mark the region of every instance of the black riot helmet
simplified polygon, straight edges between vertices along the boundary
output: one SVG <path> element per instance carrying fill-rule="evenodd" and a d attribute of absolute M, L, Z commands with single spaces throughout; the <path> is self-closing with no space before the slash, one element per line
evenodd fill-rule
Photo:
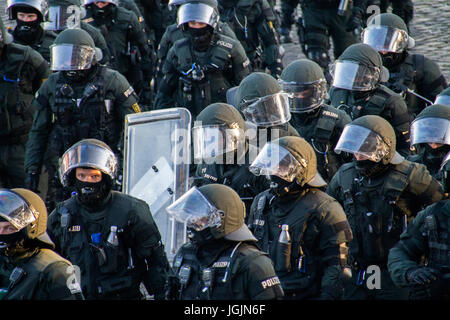
<path fill-rule="evenodd" d="M 280 84 L 283 91 L 291 94 L 290 99 L 290 111 L 293 113 L 300 113 L 312 111 L 319 107 L 323 102 L 327 94 L 327 83 L 321 67 L 314 61 L 306 59 L 300 59 L 292 62 L 284 69 L 281 75 Z"/>
<path fill-rule="evenodd" d="M 50 66 L 53 71 L 77 71 L 90 69 L 95 62 L 102 60 L 102 53 L 100 49 L 96 48 L 92 37 L 85 31 L 81 29 L 66 29 L 58 35 L 54 42 L 50 47 L 51 51 L 51 62 Z"/>

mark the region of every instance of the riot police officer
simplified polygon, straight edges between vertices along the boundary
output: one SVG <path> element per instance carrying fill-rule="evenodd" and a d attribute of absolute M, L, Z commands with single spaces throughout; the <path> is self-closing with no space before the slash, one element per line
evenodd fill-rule
<path fill-rule="evenodd" d="M 324 103 L 327 95 L 327 83 L 323 71 L 317 63 L 311 60 L 301 59 L 292 62 L 283 70 L 280 81 L 283 91 L 291 94 L 290 100 L 290 107 L 291 117 L 290 124 L 297 130 L 300 135 L 310 143 L 316 153 L 317 163 L 317 169 L 321 175 L 328 183 L 337 170 L 346 160 L 342 154 L 338 155 L 334 152 L 334 148 L 345 125 L 352 121 L 348 114 Z"/>
<path fill-rule="evenodd" d="M 198 187 L 207 184 L 218 183 L 226 185 L 236 191 L 246 206 L 247 217 L 252 202 L 255 196 L 259 193 L 267 189 L 269 185 L 264 177 L 257 177 L 250 173 L 248 168 L 251 162 L 247 137 L 248 134 L 245 121 L 237 109 L 228 104 L 222 103 L 214 103 L 205 108 L 198 116 L 192 130 L 193 134 L 194 160 L 196 164 L 196 171 L 194 177 L 194 185 Z"/>
<path fill-rule="evenodd" d="M 76 142 L 85 138 L 96 138 L 105 142 L 120 156 L 122 133 L 125 115 L 129 113 L 140 112 L 136 94 L 124 76 L 118 72 L 100 65 L 96 62 L 101 60 L 101 51 L 95 47 L 92 39 L 86 31 L 79 29 L 66 29 L 58 35 L 52 48 L 52 57 L 51 68 L 54 72 L 39 90 L 32 104 L 35 109 L 33 124 L 30 133 L 26 151 L 25 169 L 27 173 L 27 185 L 29 189 L 36 190 L 41 167 L 44 161 L 49 175 L 47 199 L 47 204 L 51 210 L 54 206 L 54 202 L 66 199 L 69 195 L 61 189 L 57 176 L 57 161 L 64 151 Z"/>
<path fill-rule="evenodd" d="M 141 100 L 142 104 L 148 107 L 152 104 L 151 81 L 153 77 L 154 67 L 155 63 L 152 52 L 153 49 L 143 28 L 135 14 L 131 11 L 119 6 L 118 0 L 98 1 L 94 0 L 84 0 L 84 5 L 87 11 L 87 15 L 84 21 L 100 29 L 107 43 L 111 55 L 110 66 L 124 75 L 136 91 Z"/>
<path fill-rule="evenodd" d="M 229 24 L 244 48 L 246 54 L 250 60 L 252 72 L 259 71 L 265 72 L 266 68 L 270 71 L 271 75 L 278 79 L 282 71 L 282 48 L 279 43 L 277 31 L 275 28 L 275 16 L 271 7 L 266 0 L 218 0 L 219 6 L 220 20 Z"/>
<path fill-rule="evenodd" d="M 254 72 L 243 79 L 233 94 L 230 94 L 229 98 L 243 115 L 246 121 L 247 133 L 249 144 L 250 159 L 254 159 L 266 142 L 285 136 L 299 136 L 298 132 L 289 122 L 291 115 L 289 108 L 289 94 L 283 92 L 277 80 L 266 73 L 258 72 Z"/>
<path fill-rule="evenodd" d="M 44 26 L 44 30 L 50 30 L 58 34 L 62 31 L 68 28 L 80 28 L 89 33 L 93 40 L 96 47 L 102 50 L 103 57 L 99 63 L 108 65 L 110 58 L 110 53 L 106 42 L 100 30 L 81 20 L 86 16 L 86 9 L 81 6 L 81 0 L 49 0 L 48 3 L 49 4 L 48 13 L 45 19 Z"/>
<path fill-rule="evenodd" d="M 169 108 L 179 106 L 189 109 L 194 119 L 205 107 L 212 103 L 226 101 L 226 92 L 230 87 L 238 85 L 245 76 L 249 74 L 249 61 L 241 44 L 235 40 L 217 32 L 219 17 L 213 1 L 201 0 L 182 4 L 178 10 L 178 26 L 187 31 L 186 37 L 175 42 L 169 51 L 162 69 L 164 76 L 160 84 L 155 103 L 157 109 Z"/>
<path fill-rule="evenodd" d="M 64 186 L 75 187 L 76 195 L 58 205 L 48 218 L 48 233 L 56 246 L 55 250 L 81 269 L 81 288 L 86 299 L 142 299 L 140 284 L 142 280 L 149 294 L 154 295 L 156 299 L 162 299 L 164 295 L 164 287 L 169 266 L 159 232 L 148 206 L 144 201 L 116 191 L 110 191 L 117 173 L 118 163 L 116 156 L 106 144 L 96 139 L 84 139 L 73 145 L 63 155 L 59 170 L 61 182 Z"/>
<path fill-rule="evenodd" d="M 0 300 L 79 300 L 83 299 L 80 286 L 71 263 L 63 258 L 53 251 L 54 245 L 46 232 L 47 224 L 47 211 L 43 200 L 36 194 L 26 189 L 17 188 L 13 189 L 0 189 Z"/>
<path fill-rule="evenodd" d="M 16 20 L 16 27 L 11 33 L 13 36 L 15 44 L 16 43 L 29 46 L 40 53 L 46 61 L 50 61 L 50 52 L 49 48 L 57 36 L 53 31 L 45 30 L 40 26 L 44 19 L 43 17 L 47 10 L 47 4 L 46 0 L 7 0 L 7 9 L 10 20 Z"/>
<path fill-rule="evenodd" d="M 415 53 L 410 53 L 409 49 L 413 47 L 415 42 L 413 38 L 408 34 L 408 30 L 405 23 L 401 18 L 394 14 L 388 13 L 384 13 L 373 17 L 369 20 L 367 28 L 363 30 L 362 37 L 363 43 L 368 44 L 380 53 L 385 67 L 389 69 L 389 80 L 382 83 L 395 92 L 404 96 L 408 109 L 409 114 L 413 118 L 428 105 L 432 104 L 435 99 L 437 94 L 447 87 L 446 79 L 440 70 L 438 64 L 421 54 Z"/>
<path fill-rule="evenodd" d="M 450 264 L 448 252 L 450 204 L 450 200 L 448 199 L 434 203 L 418 213 L 412 222 L 401 236 L 399 241 L 389 252 L 388 266 L 392 280 L 400 287 L 409 287 L 411 291 L 410 295 L 410 299 L 444 299 L 448 300 L 450 297 Z M 447 193 L 450 189 L 450 152 L 444 159 L 441 167 L 442 175 L 446 177 L 444 184 Z M 426 265 L 422 264 L 425 256 Z"/>
<path fill-rule="evenodd" d="M 270 189 L 259 194 L 253 202 L 248 223 L 250 229 L 258 240 L 260 247 L 268 253 L 274 263 L 275 269 L 287 298 L 292 299 L 339 299 L 342 294 L 344 276 L 343 272 L 347 265 L 348 243 L 352 238 L 352 233 L 344 212 L 338 202 L 319 189 L 327 184 L 317 172 L 315 152 L 305 139 L 298 137 L 286 136 L 267 143 L 250 166 L 250 171 L 256 175 L 266 175 L 270 180 Z"/>
<path fill-rule="evenodd" d="M 450 87 L 446 89 L 439 93 L 435 100 L 434 104 L 438 104 L 445 105 L 450 107 Z"/>
<path fill-rule="evenodd" d="M 178 220 L 187 224 L 189 241 L 179 249 L 173 261 L 173 269 L 175 273 L 175 278 L 169 282 L 169 299 L 190 300 L 271 300 L 280 298 L 284 295 L 279 280 L 274 271 L 272 263 L 265 253 L 259 250 L 256 244 L 256 240 L 244 222 L 245 206 L 235 191 L 227 186 L 219 184 L 210 184 L 205 186 L 192 188 L 166 209 L 168 214 Z"/>
<path fill-rule="evenodd" d="M 408 160 L 424 164 L 434 178 L 443 183 L 443 177 L 440 173 L 439 169 L 444 158 L 450 150 L 450 107 L 438 104 L 434 104 L 422 110 L 411 124 L 411 145 L 418 149 L 418 153 L 410 156 Z"/>
<path fill-rule="evenodd" d="M 157 69 L 156 80 L 157 84 L 160 83 L 163 76 L 162 68 L 164 64 L 169 50 L 176 41 L 181 39 L 185 37 L 186 31 L 175 22 L 167 27 L 159 43 L 157 53 L 158 62 Z M 227 23 L 222 22 L 219 20 L 217 27 L 217 31 L 222 34 L 231 38 L 237 40 L 236 36 L 232 30 Z M 172 10 L 177 11 L 177 10 L 181 4 L 189 2 L 189 0 L 184 0 L 180 1 L 171 1 Z M 214 3 L 214 1 L 209 1 L 210 3 Z M 217 7 L 217 3 L 215 3 L 215 7 Z"/>
<path fill-rule="evenodd" d="M 331 105 L 339 109 L 343 109 L 350 115 L 353 120 L 365 115 L 378 115 L 390 122 L 396 132 L 397 149 L 403 156 L 407 156 L 410 152 L 409 145 L 410 145 L 409 136 L 410 119 L 406 105 L 402 97 L 380 83 L 387 81 L 389 74 L 388 70 L 383 66 L 381 57 L 377 51 L 368 45 L 360 43 L 349 46 L 332 67 L 333 81 L 329 92 L 329 96 Z"/>
<path fill-rule="evenodd" d="M 12 36 L 6 32 L 3 23 L 0 17 L 0 73 L 2 76 L 0 79 L 0 108 L 1 112 L 0 121 L 0 186 L 9 188 L 18 187 L 23 187 L 25 182 L 24 162 L 25 156 L 25 144 L 28 138 L 28 133 L 32 124 L 32 116 L 33 112 L 31 104 L 34 95 L 41 85 L 50 74 L 48 64 L 39 53 L 27 46 L 20 45 L 12 42 Z"/>
<path fill-rule="evenodd" d="M 392 246 L 397 242 L 402 231 L 410 220 L 422 209 L 426 206 L 443 198 L 443 192 L 441 186 L 430 174 L 424 165 L 405 160 L 396 150 L 396 140 L 394 129 L 385 119 L 375 115 L 367 115 L 354 120 L 346 126 L 335 148 L 337 152 L 348 152 L 354 155 L 355 161 L 342 165 L 327 187 L 327 193 L 340 202 L 346 213 L 354 234 L 354 238 L 350 245 L 349 261 L 352 268 L 352 280 L 345 286 L 343 299 L 403 299 L 407 298 L 407 292 L 395 286 L 390 277 L 387 268 L 388 253 Z M 375 290 L 371 290 L 368 282 L 369 274 L 374 270 L 378 270 L 379 287 Z"/>

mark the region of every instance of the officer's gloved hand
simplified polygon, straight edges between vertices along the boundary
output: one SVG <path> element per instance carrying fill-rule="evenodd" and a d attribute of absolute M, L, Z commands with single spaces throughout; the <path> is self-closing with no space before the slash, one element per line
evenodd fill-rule
<path fill-rule="evenodd" d="M 178 277 L 174 275 L 169 275 L 167 279 L 167 280 L 165 288 L 165 299 L 168 300 L 177 300 L 179 299 L 179 295 L 180 283 Z"/>
<path fill-rule="evenodd" d="M 347 32 L 351 32 L 355 30 L 356 29 L 362 29 L 363 27 L 363 12 L 360 8 L 356 7 L 354 7 L 352 13 L 352 14 L 349 18 L 346 25 L 346 30 Z"/>
<path fill-rule="evenodd" d="M 426 267 L 420 267 L 412 269 L 411 269 L 407 271 L 406 276 L 407 281 L 412 285 L 422 285 L 429 284 L 433 281 L 437 280 L 439 275 L 438 271 L 432 268 Z"/>
<path fill-rule="evenodd" d="M 36 171 L 32 171 L 28 173 L 25 179 L 25 187 L 30 190 L 37 193 L 41 193 L 40 192 L 38 189 L 39 184 L 39 180 L 40 174 Z"/>
<path fill-rule="evenodd" d="M 269 69 L 271 74 L 274 78 L 278 80 L 280 78 L 283 68 L 281 61 L 282 60 L 278 61 L 269 66 Z"/>

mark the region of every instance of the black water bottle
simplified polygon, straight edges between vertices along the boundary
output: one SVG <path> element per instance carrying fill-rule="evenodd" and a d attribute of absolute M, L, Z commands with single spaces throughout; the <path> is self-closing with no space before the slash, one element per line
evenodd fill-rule
<path fill-rule="evenodd" d="M 291 254 L 291 244 L 292 246 L 291 238 L 289 234 L 289 225 L 283 223 L 281 232 L 277 243 L 276 254 L 275 268 L 276 272 L 289 272 L 291 268 L 290 260 Z"/>

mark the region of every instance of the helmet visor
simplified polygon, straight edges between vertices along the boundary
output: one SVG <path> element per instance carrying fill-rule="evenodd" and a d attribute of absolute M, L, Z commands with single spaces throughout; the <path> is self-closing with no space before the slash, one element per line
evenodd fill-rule
<path fill-rule="evenodd" d="M 249 167 L 249 171 L 257 176 L 262 175 L 272 175 L 277 176 L 282 179 L 289 182 L 293 182 L 303 168 L 306 168 L 306 160 L 302 161 L 302 164 L 286 149 L 276 143 L 267 142 L 256 158 Z"/>
<path fill-rule="evenodd" d="M 412 122 L 411 127 L 411 145 L 423 143 L 432 143 L 445 144 L 450 145 L 450 120 L 441 118 L 426 117 L 428 118 L 419 118 Z"/>
<path fill-rule="evenodd" d="M 362 35 L 362 43 L 369 45 L 376 50 L 380 52 L 381 51 L 396 53 L 400 53 L 407 47 L 408 43 L 408 34 L 403 30 L 386 26 L 369 26 L 363 31 Z"/>
<path fill-rule="evenodd" d="M 9 222 L 18 230 L 22 229 L 31 223 L 35 222 L 37 219 L 39 214 L 29 205 L 25 199 L 18 194 L 10 190 L 4 189 L 0 189 L 0 216 L 7 220 Z"/>
<path fill-rule="evenodd" d="M 196 160 L 201 159 L 211 159 L 226 153 L 238 149 L 238 142 L 244 138 L 244 132 L 239 128 L 230 128 L 224 125 L 211 125 L 209 126 L 199 126 L 193 128 L 194 157 Z"/>
<path fill-rule="evenodd" d="M 258 126 L 264 127 L 273 126 L 286 123 L 292 118 L 289 109 L 289 94 L 282 92 L 278 92 L 278 93 L 260 98 L 253 102 L 241 108 L 241 110 L 246 120 Z"/>
<path fill-rule="evenodd" d="M 180 6 L 177 13 L 177 21 L 179 26 L 185 23 L 193 21 L 197 22 L 204 23 L 214 28 L 216 27 L 217 23 L 218 15 L 214 8 L 210 6 L 203 3 L 185 3 Z"/>
<path fill-rule="evenodd" d="M 179 222 L 186 223 L 186 226 L 196 231 L 200 231 L 210 227 L 219 227 L 221 224 L 221 212 L 201 193 L 197 187 L 192 187 L 191 189 L 169 206 L 166 209 L 168 215 L 169 215 Z"/>
<path fill-rule="evenodd" d="M 49 7 L 48 12 L 48 17 L 44 23 L 44 29 L 47 30 L 56 31 L 63 30 L 69 28 L 80 28 L 80 18 L 81 10 L 79 6 L 73 5 L 69 6 L 53 6 Z"/>
<path fill-rule="evenodd" d="M 374 162 L 378 162 L 389 153 L 389 147 L 378 134 L 364 127 L 356 125 L 347 125 L 344 129 L 335 148 L 335 152 L 339 154 L 342 151 L 351 153 L 361 155 Z"/>
<path fill-rule="evenodd" d="M 72 169 L 79 167 L 85 167 L 97 169 L 108 175 L 113 179 L 115 178 L 117 170 L 118 164 L 116 156 L 112 151 L 96 145 L 90 144 L 79 144 L 68 149 L 62 156 L 59 171 L 61 183 L 66 187 L 68 183 L 68 176 Z"/>
<path fill-rule="evenodd" d="M 441 172 L 445 166 L 448 172 L 449 170 L 450 172 L 450 169 L 448 165 L 450 162 L 450 152 L 448 152 L 446 156 L 444 158 L 441 165 L 440 170 Z"/>
<path fill-rule="evenodd" d="M 450 95 L 438 95 L 435 100 L 434 104 L 440 104 L 445 105 L 450 107 Z"/>
<path fill-rule="evenodd" d="M 333 77 L 333 81 L 332 86 L 339 88 L 348 90 L 363 91 L 368 91 L 374 89 L 378 83 L 380 79 L 381 74 L 381 70 L 376 67 L 369 67 L 350 61 L 337 61 L 331 68 L 331 73 Z"/>
<path fill-rule="evenodd" d="M 60 44 L 56 45 L 51 45 L 51 69 L 54 71 L 85 70 L 90 68 L 95 55 L 95 49 L 88 46 L 83 46 L 67 44 Z"/>
<path fill-rule="evenodd" d="M 326 94 L 326 80 L 322 79 L 317 81 L 310 83 L 299 84 L 295 82 L 290 82 L 280 81 L 280 84 L 284 92 L 289 93 L 289 107 L 290 111 L 296 113 L 300 113 L 308 111 L 314 109 L 320 105 L 321 105 Z"/>

